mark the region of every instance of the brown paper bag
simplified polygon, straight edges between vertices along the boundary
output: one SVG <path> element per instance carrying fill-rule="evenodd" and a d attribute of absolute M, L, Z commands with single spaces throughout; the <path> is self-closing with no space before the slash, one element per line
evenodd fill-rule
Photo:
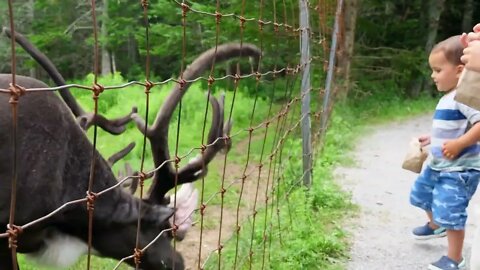
<path fill-rule="evenodd" d="M 470 70 L 464 69 L 459 80 L 457 87 L 456 93 L 454 99 L 459 102 L 477 110 L 480 110 L 480 73 Z"/>
<path fill-rule="evenodd" d="M 416 173 L 420 173 L 422 169 L 423 164 L 426 159 L 428 155 L 427 151 L 421 147 L 420 143 L 417 138 L 413 138 L 410 142 L 409 148 L 402 164 L 402 168 Z"/>

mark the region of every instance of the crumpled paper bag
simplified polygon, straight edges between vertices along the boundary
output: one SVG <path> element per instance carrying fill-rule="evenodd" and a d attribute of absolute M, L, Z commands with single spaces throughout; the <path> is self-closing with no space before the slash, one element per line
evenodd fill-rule
<path fill-rule="evenodd" d="M 480 73 L 470 70 L 464 69 L 461 75 L 457 86 L 456 93 L 454 98 L 456 101 L 466 105 L 477 110 L 480 110 Z"/>
<path fill-rule="evenodd" d="M 410 140 L 409 148 L 402 164 L 402 168 L 416 173 L 420 173 L 421 172 L 424 161 L 426 160 L 428 156 L 428 152 L 422 147 L 418 139 L 419 138 L 412 138 L 411 142 Z"/>

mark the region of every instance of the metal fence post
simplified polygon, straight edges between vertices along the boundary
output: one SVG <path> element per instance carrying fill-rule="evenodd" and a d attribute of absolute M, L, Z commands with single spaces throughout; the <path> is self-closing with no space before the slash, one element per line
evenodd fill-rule
<path fill-rule="evenodd" d="M 321 134 L 320 138 L 323 139 L 326 131 L 329 115 L 329 111 L 328 109 L 330 105 L 330 100 L 332 97 L 332 84 L 334 75 L 335 67 L 336 55 L 338 39 L 340 28 L 340 17 L 343 5 L 343 0 L 338 0 L 337 5 L 335 17 L 334 30 L 332 36 L 328 65 L 327 77 L 325 87 L 325 93 L 320 127 L 321 129 Z"/>
<path fill-rule="evenodd" d="M 300 20 L 300 24 L 301 34 L 300 41 L 301 65 L 303 68 L 301 87 L 302 97 L 302 132 L 303 164 L 303 182 L 305 186 L 310 187 L 312 183 L 312 152 L 311 131 L 310 108 L 310 94 L 311 90 L 310 73 L 310 42 L 309 38 L 310 34 L 309 16 L 308 4 L 306 0 L 299 0 Z"/>

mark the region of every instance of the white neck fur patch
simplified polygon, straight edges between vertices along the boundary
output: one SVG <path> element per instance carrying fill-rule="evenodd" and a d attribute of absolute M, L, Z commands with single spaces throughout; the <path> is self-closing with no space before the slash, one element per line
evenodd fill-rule
<path fill-rule="evenodd" d="M 82 240 L 73 236 L 57 232 L 45 240 L 46 246 L 37 252 L 28 254 L 27 259 L 31 260 L 41 265 L 57 268 L 64 269 L 76 263 L 79 257 L 87 253 L 88 247 L 86 243 Z"/>

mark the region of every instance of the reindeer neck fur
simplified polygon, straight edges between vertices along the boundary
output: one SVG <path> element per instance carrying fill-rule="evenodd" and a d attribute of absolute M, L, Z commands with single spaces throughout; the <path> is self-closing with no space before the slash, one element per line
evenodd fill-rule
<path fill-rule="evenodd" d="M 39 250 L 33 253 L 27 254 L 27 258 L 41 265 L 55 268 L 66 269 L 76 263 L 81 256 L 87 253 L 88 247 L 86 243 L 81 239 L 58 231 L 54 231 L 44 239 L 44 246 Z"/>

